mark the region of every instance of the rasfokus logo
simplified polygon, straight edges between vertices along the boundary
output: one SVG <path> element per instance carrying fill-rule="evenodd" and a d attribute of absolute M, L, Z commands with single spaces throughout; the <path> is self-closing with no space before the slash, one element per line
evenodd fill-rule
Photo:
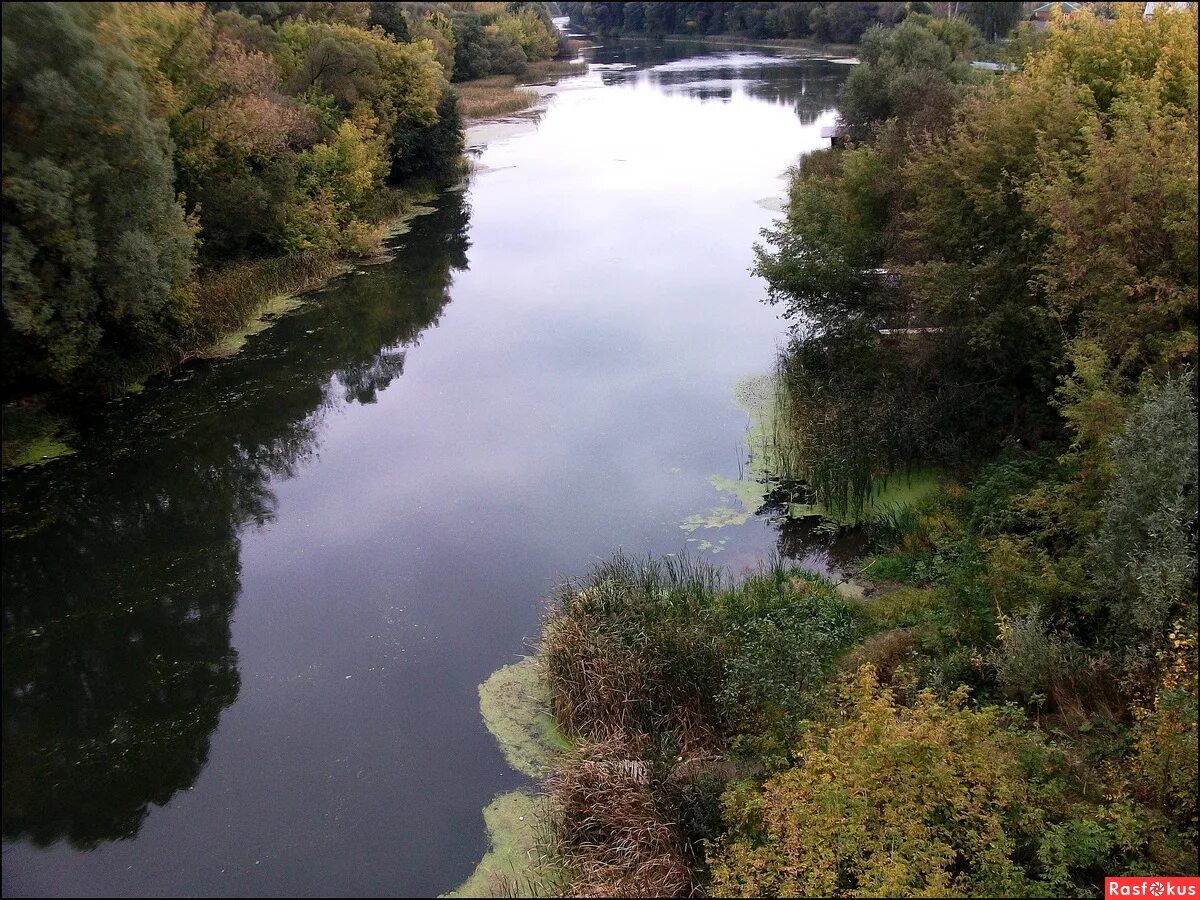
<path fill-rule="evenodd" d="M 1106 877 L 1105 883 L 1104 897 L 1140 897 L 1155 898 L 1200 897 L 1200 877 L 1166 877 L 1136 876 L 1134 877 Z"/>

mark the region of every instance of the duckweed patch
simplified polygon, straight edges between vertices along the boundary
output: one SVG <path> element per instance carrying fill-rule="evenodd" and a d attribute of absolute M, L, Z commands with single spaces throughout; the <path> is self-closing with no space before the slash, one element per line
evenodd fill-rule
<path fill-rule="evenodd" d="M 532 656 L 497 670 L 479 687 L 480 705 L 485 724 L 496 739 L 512 768 L 534 778 L 544 775 L 555 753 L 570 745 L 558 730 L 549 711 L 549 692 L 539 676 L 536 661 Z"/>
<path fill-rule="evenodd" d="M 693 515 L 685 518 L 680 527 L 689 534 L 701 529 L 721 528 L 731 525 L 740 525 L 745 523 L 753 513 L 741 511 L 728 507 L 717 507 L 704 514 Z"/>
<path fill-rule="evenodd" d="M 483 810 L 489 849 L 472 874 L 460 887 L 444 896 L 450 897 L 533 896 L 533 891 L 528 890 L 532 882 L 529 874 L 536 865 L 539 854 L 538 826 L 542 816 L 541 810 L 544 800 L 524 791 L 519 790 L 499 795 Z"/>
<path fill-rule="evenodd" d="M 76 452 L 69 442 L 70 437 L 65 421 L 38 406 L 13 405 L 5 408 L 3 418 L 2 465 L 6 468 L 12 466 L 40 465 Z"/>
<path fill-rule="evenodd" d="M 436 211 L 436 207 L 428 204 L 437 196 L 431 193 L 417 198 L 417 202 L 391 221 L 387 226 L 385 232 L 385 239 L 390 239 L 403 235 L 410 231 L 412 220 L 416 218 Z"/>
<path fill-rule="evenodd" d="M 528 657 L 498 670 L 479 686 L 480 708 L 486 725 L 499 744 L 510 767 L 533 778 L 540 778 L 548 774 L 554 755 L 570 746 L 557 727 L 549 711 L 549 691 L 541 678 L 535 657 Z M 489 849 L 472 874 L 460 887 L 445 896 L 454 897 L 525 896 L 555 895 L 541 857 L 540 823 L 544 820 L 544 799 L 526 790 L 518 790 L 499 795 L 483 810 Z"/>

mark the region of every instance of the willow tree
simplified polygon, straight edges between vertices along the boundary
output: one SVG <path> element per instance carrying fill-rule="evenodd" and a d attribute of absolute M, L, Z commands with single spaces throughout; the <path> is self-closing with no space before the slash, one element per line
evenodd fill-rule
<path fill-rule="evenodd" d="M 174 191 L 170 141 L 165 123 L 153 117 L 138 69 L 118 39 L 97 32 L 99 12 L 82 5 L 15 3 L 3 6 L 3 337 L 5 390 L 32 381 L 67 383 L 109 354 L 124 357 L 163 347 L 189 308 L 186 287 L 193 265 L 193 237 Z"/>

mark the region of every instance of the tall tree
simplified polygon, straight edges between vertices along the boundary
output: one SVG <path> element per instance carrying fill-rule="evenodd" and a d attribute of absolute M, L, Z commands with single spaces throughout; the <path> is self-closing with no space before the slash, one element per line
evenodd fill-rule
<path fill-rule="evenodd" d="M 986 40 L 993 41 L 1004 38 L 1024 17 L 1024 4 L 1020 2 L 973 2 L 966 5 L 963 11 L 967 19 L 978 28 Z"/>
<path fill-rule="evenodd" d="M 193 237 L 174 193 L 171 146 L 165 121 L 151 117 L 150 103 L 135 64 L 120 41 L 100 39 L 96 28 L 100 11 L 82 5 L 14 3 L 3 6 L 3 314 L 4 382 L 8 389 L 16 372 L 61 382 L 103 353 L 134 354 L 156 344 L 187 311 L 188 298 L 185 287 L 193 267 Z"/>

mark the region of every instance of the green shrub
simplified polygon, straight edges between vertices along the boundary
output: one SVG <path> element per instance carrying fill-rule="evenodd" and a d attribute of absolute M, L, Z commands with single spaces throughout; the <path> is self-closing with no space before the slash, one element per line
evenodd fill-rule
<path fill-rule="evenodd" d="M 800 581 L 801 590 L 792 604 L 744 623 L 735 624 L 728 634 L 729 652 L 724 660 L 722 688 L 716 699 L 722 720 L 730 732 L 778 737 L 782 742 L 791 736 L 804 718 L 811 715 L 836 654 L 853 640 L 856 629 L 846 604 L 827 587 Z"/>
<path fill-rule="evenodd" d="M 721 896 L 1077 896 L 1093 892 L 1100 874 L 1147 865 L 1140 853 L 1152 834 L 1153 816 L 1130 803 L 1118 811 L 1097 810 L 1073 801 L 1062 754 L 1038 734 L 1025 730 L 1021 718 L 998 708 L 970 709 L 962 689 L 943 701 L 928 691 L 918 694 L 911 706 L 898 705 L 889 689 L 881 689 L 871 667 L 866 666 L 846 684 L 840 721 L 811 730 L 802 745 L 799 765 L 767 779 L 761 788 L 745 783 L 726 792 L 725 810 L 731 831 L 710 856 L 714 893 Z M 1131 839 L 1130 827 L 1146 831 Z"/>
<path fill-rule="evenodd" d="M 1103 640 L 1141 657 L 1161 643 L 1172 621 L 1184 613 L 1195 622 L 1197 486 L 1197 410 L 1190 372 L 1148 389 L 1111 446 L 1115 476 L 1101 507 L 1102 521 L 1091 550 L 1098 577 L 1091 610 Z"/>
<path fill-rule="evenodd" d="M 1169 636 L 1168 648 L 1162 653 L 1163 673 L 1152 701 L 1148 705 L 1134 705 L 1133 751 L 1129 767 L 1139 790 L 1152 802 L 1164 809 L 1195 842 L 1198 786 L 1197 765 L 1197 639 L 1195 630 L 1188 631 L 1180 621 Z"/>

